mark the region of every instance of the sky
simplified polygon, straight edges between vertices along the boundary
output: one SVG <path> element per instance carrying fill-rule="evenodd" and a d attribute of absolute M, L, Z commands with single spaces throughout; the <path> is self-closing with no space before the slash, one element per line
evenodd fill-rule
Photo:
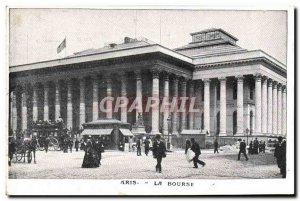
<path fill-rule="evenodd" d="M 61 58 L 66 55 L 70 55 L 76 52 L 92 48 L 100 48 L 107 44 L 114 42 L 121 43 L 125 36 L 134 37 L 144 37 L 171 49 L 188 44 L 192 40 L 190 33 L 199 31 L 210 28 L 221 28 L 239 39 L 237 44 L 243 48 L 250 50 L 260 49 L 271 55 L 282 63 L 286 65 L 287 53 L 287 13 L 284 11 L 252 11 L 208 10 L 136 10 L 110 10 L 88 9 L 10 9 L 9 22 L 9 35 L 10 39 L 9 48 L 9 66 L 17 65 Z M 56 51 L 58 46 L 64 39 L 66 38 L 67 47 L 65 51 L 58 55 Z"/>

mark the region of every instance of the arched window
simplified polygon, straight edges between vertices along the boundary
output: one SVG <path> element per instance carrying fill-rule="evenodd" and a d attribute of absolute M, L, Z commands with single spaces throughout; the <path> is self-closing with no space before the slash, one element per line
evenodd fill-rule
<path fill-rule="evenodd" d="M 237 131 L 237 113 L 238 112 L 234 111 L 232 116 L 233 128 L 233 135 L 235 135 Z"/>
<path fill-rule="evenodd" d="M 201 130 L 204 130 L 204 111 L 201 116 Z"/>

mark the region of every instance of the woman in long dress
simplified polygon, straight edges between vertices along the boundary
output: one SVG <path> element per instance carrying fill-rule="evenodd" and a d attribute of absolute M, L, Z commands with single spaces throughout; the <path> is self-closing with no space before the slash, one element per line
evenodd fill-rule
<path fill-rule="evenodd" d="M 98 154 L 95 147 L 94 146 L 94 142 L 93 144 L 89 138 L 86 145 L 85 153 L 82 165 L 82 168 L 94 168 L 99 167 L 99 162 L 98 164 L 99 159 L 98 158 Z"/>

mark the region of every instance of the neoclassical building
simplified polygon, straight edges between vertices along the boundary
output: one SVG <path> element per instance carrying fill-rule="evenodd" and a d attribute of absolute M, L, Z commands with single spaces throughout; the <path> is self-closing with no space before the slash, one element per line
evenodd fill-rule
<path fill-rule="evenodd" d="M 10 119 L 9 125 L 12 130 L 21 130 L 30 129 L 32 121 L 41 120 L 56 120 L 61 116 L 69 129 L 79 129 L 85 123 L 94 121 L 98 119 L 111 118 L 133 125 L 141 113 L 147 133 L 154 134 L 161 133 L 165 135 L 170 127 L 173 135 L 179 135 L 183 130 L 186 132 L 198 130 L 208 136 L 244 136 L 248 134 L 254 136 L 271 136 L 286 135 L 287 125 L 286 121 L 287 111 L 286 66 L 271 56 L 261 50 L 246 50 L 237 45 L 238 39 L 222 29 L 209 29 L 195 33 L 191 33 L 191 42 L 184 46 L 172 50 L 145 39 L 133 39 L 126 37 L 123 44 L 111 44 L 103 48 L 86 50 L 65 58 L 9 67 Z M 127 97 L 130 102 L 137 97 L 142 99 L 143 109 L 146 97 L 170 97 L 168 99 L 184 97 L 196 97 L 197 112 L 161 111 L 159 107 L 153 108 L 149 112 L 139 111 L 128 112 L 128 105 L 117 111 L 113 109 L 116 102 L 116 97 Z M 106 101 L 105 112 L 100 110 L 101 100 L 106 97 L 115 97 Z"/>

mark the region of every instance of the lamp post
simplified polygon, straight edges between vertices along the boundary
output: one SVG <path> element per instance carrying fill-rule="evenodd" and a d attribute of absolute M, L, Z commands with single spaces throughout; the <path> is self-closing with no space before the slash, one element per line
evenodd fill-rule
<path fill-rule="evenodd" d="M 171 148 L 170 136 L 171 122 L 171 118 L 169 115 L 167 119 L 168 127 L 168 137 L 167 146 L 167 150 L 170 150 Z"/>
<path fill-rule="evenodd" d="M 248 141 L 249 129 L 247 127 L 246 131 L 247 139 L 247 144 L 248 146 Z"/>

